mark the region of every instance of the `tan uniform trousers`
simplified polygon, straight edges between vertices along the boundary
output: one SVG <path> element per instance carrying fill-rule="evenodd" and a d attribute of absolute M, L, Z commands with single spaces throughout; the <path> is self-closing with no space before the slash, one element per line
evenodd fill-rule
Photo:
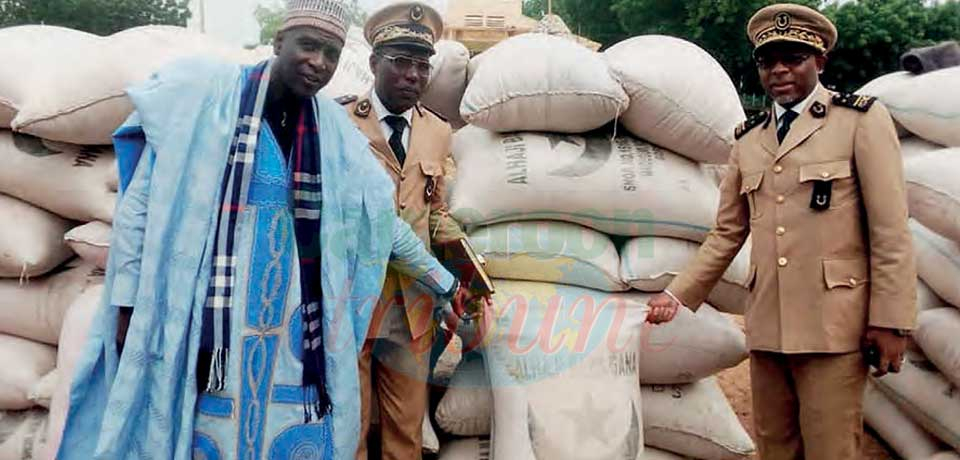
<path fill-rule="evenodd" d="M 789 354 L 755 351 L 751 353 L 751 380 L 755 427 L 761 460 L 853 460 L 861 458 L 861 444 L 863 432 L 863 397 L 868 370 L 861 353 L 833 354 Z"/>
<path fill-rule="evenodd" d="M 402 344 L 395 339 L 383 338 L 373 338 L 366 340 L 359 357 L 359 369 L 361 400 L 361 422 L 360 443 L 357 453 L 357 460 L 368 459 L 367 437 L 370 432 L 373 392 L 376 392 L 379 413 L 382 460 L 418 460 L 422 458 L 422 424 L 428 402 L 428 389 L 429 361 L 433 334 L 429 333 L 415 341 Z"/>

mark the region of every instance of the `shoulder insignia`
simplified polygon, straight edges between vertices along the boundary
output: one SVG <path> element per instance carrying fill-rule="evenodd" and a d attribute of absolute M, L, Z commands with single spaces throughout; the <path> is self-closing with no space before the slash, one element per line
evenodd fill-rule
<path fill-rule="evenodd" d="M 449 120 L 437 111 L 425 105 L 421 104 L 418 106 L 420 107 L 431 113 L 437 117 L 441 120 L 446 123 L 449 123 Z"/>
<path fill-rule="evenodd" d="M 355 101 L 359 98 L 355 95 L 344 95 L 335 99 L 335 102 L 342 105 L 347 105 Z"/>
<path fill-rule="evenodd" d="M 756 114 L 751 117 L 738 126 L 735 131 L 735 138 L 738 140 L 748 133 L 751 130 L 757 126 L 767 121 L 768 117 L 768 113 L 764 111 Z"/>
<path fill-rule="evenodd" d="M 862 112 L 868 112 L 877 99 L 871 96 L 865 96 L 856 94 L 842 93 L 838 93 L 833 96 L 832 101 L 834 105 L 850 108 Z"/>
<path fill-rule="evenodd" d="M 816 101 L 811 105 L 810 112 L 814 118 L 824 118 L 827 114 L 827 107 L 819 101 Z"/>
<path fill-rule="evenodd" d="M 354 112 L 355 115 L 362 118 L 367 118 L 372 110 L 372 106 L 370 101 L 366 99 L 359 101 L 356 106 Z"/>

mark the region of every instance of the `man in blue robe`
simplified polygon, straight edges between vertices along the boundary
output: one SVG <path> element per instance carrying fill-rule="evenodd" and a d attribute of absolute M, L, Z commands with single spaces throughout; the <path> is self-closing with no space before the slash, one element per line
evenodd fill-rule
<path fill-rule="evenodd" d="M 105 295 L 76 372 L 59 460 L 232 459 L 347 459 L 356 453 L 360 428 L 357 360 L 389 263 L 421 282 L 442 301 L 466 296 L 456 281 L 431 255 L 393 208 L 392 183 L 368 150 L 368 142 L 338 104 L 315 95 L 333 76 L 345 38 L 345 8 L 340 0 L 292 0 L 275 44 L 276 57 L 250 68 L 196 59 L 182 61 L 159 72 L 147 82 L 127 92 L 136 110 L 115 135 L 122 191 L 115 219 Z"/>

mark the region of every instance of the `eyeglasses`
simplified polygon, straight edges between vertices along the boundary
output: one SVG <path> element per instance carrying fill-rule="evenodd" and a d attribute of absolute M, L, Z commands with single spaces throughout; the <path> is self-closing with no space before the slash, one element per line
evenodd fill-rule
<path fill-rule="evenodd" d="M 813 55 L 806 53 L 789 53 L 785 54 L 763 55 L 755 57 L 755 61 L 758 67 L 767 70 L 774 68 L 778 62 L 783 64 L 788 67 L 796 67 L 802 64 Z"/>
<path fill-rule="evenodd" d="M 429 61 L 423 60 L 401 55 L 394 56 L 388 55 L 379 55 L 383 58 L 390 61 L 396 71 L 404 74 L 415 68 L 418 74 L 422 77 L 429 77 L 432 70 L 432 66 Z"/>

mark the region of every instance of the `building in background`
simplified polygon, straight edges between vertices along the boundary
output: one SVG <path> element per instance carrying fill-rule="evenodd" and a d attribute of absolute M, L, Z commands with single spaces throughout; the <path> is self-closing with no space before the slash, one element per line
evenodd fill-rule
<path fill-rule="evenodd" d="M 448 0 L 445 18 L 444 39 L 460 41 L 475 55 L 512 36 L 533 31 L 537 25 L 537 21 L 522 15 L 522 0 Z"/>
<path fill-rule="evenodd" d="M 522 0 L 448 0 L 445 18 L 445 29 L 443 38 L 461 42 L 475 55 L 512 36 L 532 32 L 545 33 L 564 37 L 578 42 L 594 50 L 600 49 L 600 44 L 572 34 L 561 18 L 555 15 L 547 15 L 540 21 L 524 16 L 522 10 Z"/>

